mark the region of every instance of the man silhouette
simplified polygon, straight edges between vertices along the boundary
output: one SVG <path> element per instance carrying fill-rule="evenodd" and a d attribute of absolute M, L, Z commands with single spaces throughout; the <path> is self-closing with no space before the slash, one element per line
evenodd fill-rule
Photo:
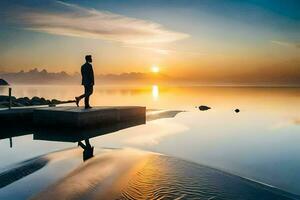
<path fill-rule="evenodd" d="M 93 93 L 94 79 L 94 74 L 92 64 L 91 66 L 92 60 L 92 56 L 90 55 L 86 55 L 85 57 L 86 63 L 81 66 L 82 84 L 84 87 L 84 94 L 78 97 L 75 97 L 77 107 L 79 107 L 79 103 L 82 98 L 85 98 L 85 109 L 90 109 L 92 108 L 89 103 L 89 98 L 92 93 Z"/>
<path fill-rule="evenodd" d="M 78 142 L 78 146 L 82 147 L 84 149 L 83 154 L 83 160 L 85 161 L 93 157 L 94 155 L 93 156 L 94 151 L 94 147 L 92 146 L 91 145 L 89 141 L 89 139 L 85 139 L 85 144 L 84 144 L 80 141 Z"/>

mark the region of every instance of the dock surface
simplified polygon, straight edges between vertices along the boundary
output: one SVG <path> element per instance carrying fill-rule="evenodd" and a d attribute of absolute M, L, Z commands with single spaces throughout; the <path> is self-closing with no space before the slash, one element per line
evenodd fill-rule
<path fill-rule="evenodd" d="M 134 106 L 122 106 L 94 107 L 91 109 L 85 109 L 81 107 L 75 107 L 68 106 L 64 107 L 55 107 L 39 108 L 34 110 L 33 115 L 33 121 L 36 126 L 46 126 L 69 127 L 76 127 L 80 128 L 85 127 L 100 126 L 110 124 L 119 123 L 139 119 L 145 120 L 146 114 L 146 107 Z"/>
<path fill-rule="evenodd" d="M 51 107 L 19 108 L 0 110 L 0 126 L 9 126 L 24 125 L 32 127 L 52 127 L 79 128 L 87 128 L 96 127 L 126 122 L 134 120 L 140 120 L 145 121 L 146 117 L 146 107 L 136 106 L 106 106 L 94 107 L 91 109 L 84 109 L 83 107 L 65 106 L 61 106 L 57 107 Z"/>

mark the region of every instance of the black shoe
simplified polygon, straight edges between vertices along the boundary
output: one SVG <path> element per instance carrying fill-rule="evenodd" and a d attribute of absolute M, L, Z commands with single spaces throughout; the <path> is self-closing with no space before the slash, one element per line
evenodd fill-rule
<path fill-rule="evenodd" d="M 75 97 L 76 106 L 79 107 L 79 101 L 80 101 L 79 97 Z"/>
<path fill-rule="evenodd" d="M 85 106 L 85 109 L 92 109 L 92 107 L 90 106 Z"/>

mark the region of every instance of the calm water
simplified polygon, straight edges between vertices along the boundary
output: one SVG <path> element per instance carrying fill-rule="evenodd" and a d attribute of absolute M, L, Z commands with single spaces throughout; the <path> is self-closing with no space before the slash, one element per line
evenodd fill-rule
<path fill-rule="evenodd" d="M 93 105 L 143 105 L 150 109 L 162 109 L 187 111 L 179 113 L 173 118 L 168 118 L 149 121 L 145 124 L 133 127 L 90 139 L 90 143 L 98 149 L 109 148 L 131 148 L 160 153 L 176 158 L 211 167 L 273 186 L 295 194 L 300 194 L 300 176 L 299 172 L 300 166 L 300 89 L 296 88 L 239 88 L 217 87 L 161 87 L 157 85 L 146 87 L 97 87 L 91 100 Z M 8 169 L 20 162 L 55 151 L 59 151 L 77 147 L 77 143 L 65 142 L 58 142 L 43 140 L 33 140 L 32 134 L 29 130 L 27 135 L 12 138 L 12 149 L 7 138 L 0 141 L 0 169 Z M 82 87 L 66 86 L 19 86 L 13 88 L 13 95 L 18 97 L 25 96 L 31 97 L 36 96 L 68 100 L 82 92 Z M 48 177 L 50 182 L 82 162 L 82 158 L 74 156 L 74 159 L 68 161 L 68 164 L 57 162 L 56 166 L 38 173 L 54 174 Z M 32 189 L 25 190 L 26 180 L 21 180 L 2 189 L 3 194 L 7 194 L 11 191 L 19 190 L 28 195 Z M 194 108 L 199 105 L 208 105 L 213 109 L 203 112 Z M 7 88 L 1 88 L 0 93 L 5 95 Z M 241 109 L 240 114 L 233 111 L 237 108 Z"/>

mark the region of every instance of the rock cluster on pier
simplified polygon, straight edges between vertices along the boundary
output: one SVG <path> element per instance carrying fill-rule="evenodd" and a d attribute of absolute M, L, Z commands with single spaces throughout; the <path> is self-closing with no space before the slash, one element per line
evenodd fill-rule
<path fill-rule="evenodd" d="M 42 97 L 39 97 L 35 96 L 30 99 L 31 98 L 25 97 L 17 98 L 13 96 L 11 98 L 12 104 L 10 104 L 14 107 L 32 106 L 47 105 L 54 105 L 64 103 L 74 102 L 72 101 L 63 101 L 55 99 L 49 100 L 51 99 L 46 99 Z M 0 108 L 2 108 L 9 107 L 9 96 L 0 95 Z"/>

